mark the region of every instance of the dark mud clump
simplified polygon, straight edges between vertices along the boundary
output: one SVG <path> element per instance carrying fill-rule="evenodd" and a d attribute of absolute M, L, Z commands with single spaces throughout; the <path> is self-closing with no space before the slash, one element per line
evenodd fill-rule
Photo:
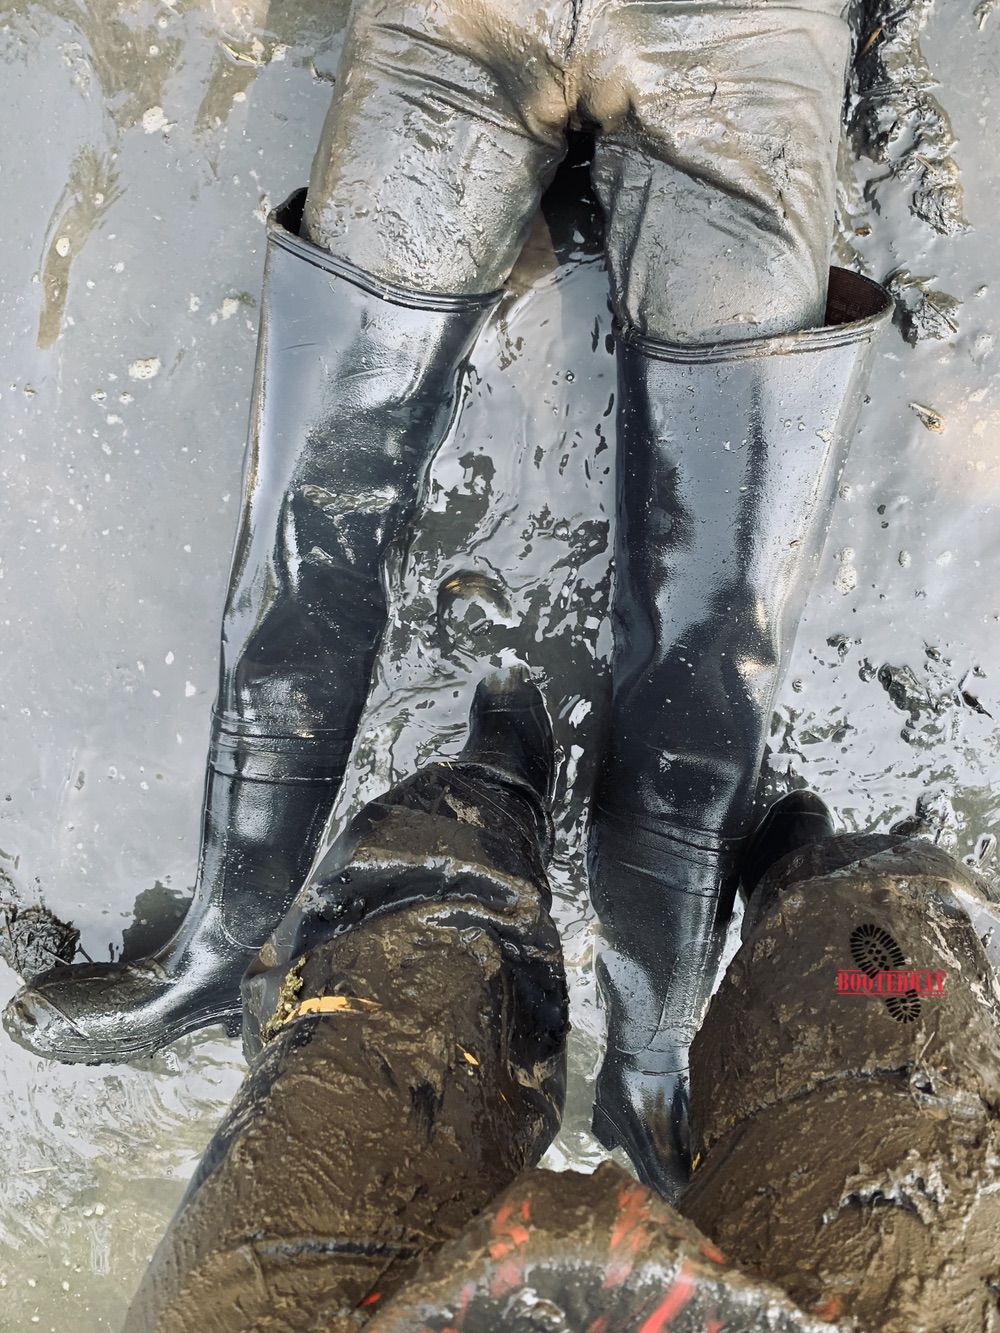
<path fill-rule="evenodd" d="M 893 704 L 902 711 L 908 713 L 911 719 L 916 721 L 924 711 L 933 710 L 935 705 L 928 688 L 920 682 L 909 667 L 885 664 L 878 669 L 877 677 Z"/>
<path fill-rule="evenodd" d="M 947 796 L 940 792 L 930 792 L 918 795 L 914 812 L 891 826 L 890 834 L 911 838 L 918 838 L 950 847 L 955 843 L 956 812 Z"/>
<path fill-rule="evenodd" d="M 946 340 L 952 337 L 958 330 L 958 313 L 962 304 L 957 298 L 932 286 L 935 278 L 914 276 L 906 268 L 900 268 L 887 276 L 883 282 L 895 302 L 894 321 L 907 342 L 911 345 L 928 338 Z"/>
<path fill-rule="evenodd" d="M 73 962 L 81 933 L 71 924 L 62 921 L 42 905 L 23 907 L 9 901 L 0 901 L 0 956 L 21 978 L 30 978 L 54 966 Z"/>
<path fill-rule="evenodd" d="M 896 179 L 909 188 L 911 212 L 941 235 L 954 235 L 968 228 L 958 165 L 954 158 L 956 139 L 947 115 L 931 91 L 936 83 L 919 44 L 933 0 L 858 0 L 853 15 L 858 38 L 848 130 L 855 151 L 886 167 L 885 175 L 870 182 L 865 195 L 875 208 L 880 187 L 886 179 Z"/>

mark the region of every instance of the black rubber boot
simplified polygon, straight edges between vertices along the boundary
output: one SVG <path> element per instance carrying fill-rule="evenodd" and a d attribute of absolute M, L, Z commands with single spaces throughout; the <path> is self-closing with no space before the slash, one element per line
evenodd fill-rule
<path fill-rule="evenodd" d="M 551 724 L 539 691 L 523 671 L 515 669 L 502 676 L 489 677 L 480 682 L 470 711 L 468 739 L 456 762 L 495 770 L 507 783 L 514 783 L 535 795 L 547 821 L 554 777 L 554 751 Z"/>
<path fill-rule="evenodd" d="M 612 712 L 609 741 L 595 802 L 590 849 L 593 898 L 609 944 L 598 967 L 608 1013 L 608 1049 L 598 1081 L 594 1128 L 604 1145 L 624 1147 L 643 1180 L 669 1195 L 682 1186 L 688 1171 L 686 1128 L 688 1048 L 715 982 L 775 693 L 828 526 L 836 486 L 868 377 L 875 338 L 889 318 L 890 301 L 879 286 L 837 269 L 831 276 L 827 327 L 798 334 L 717 346 L 679 347 L 627 336 L 619 347 L 619 487 Z"/>
<path fill-rule="evenodd" d="M 832 813 L 822 799 L 811 790 L 793 790 L 780 797 L 769 809 L 748 839 L 740 867 L 741 884 L 748 901 L 743 924 L 743 936 L 747 934 L 751 918 L 756 919 L 762 909 L 759 900 L 771 900 L 766 887 L 760 888 L 761 882 L 771 869 L 786 856 L 812 844 L 834 837 L 836 830 Z"/>
<path fill-rule="evenodd" d="M 69 1061 L 117 1061 L 148 1053 L 197 1028 L 238 1016 L 240 977 L 294 898 L 308 870 L 335 798 L 364 703 L 387 614 L 384 564 L 418 505 L 425 469 L 455 414 L 459 372 L 496 297 L 435 297 L 391 289 L 304 241 L 298 234 L 304 191 L 271 216 L 242 513 L 224 619 L 219 692 L 207 783 L 203 842 L 194 901 L 178 934 L 154 956 L 126 965 L 59 967 L 36 978 L 10 1003 L 3 1020 L 11 1037 L 38 1053 Z"/>

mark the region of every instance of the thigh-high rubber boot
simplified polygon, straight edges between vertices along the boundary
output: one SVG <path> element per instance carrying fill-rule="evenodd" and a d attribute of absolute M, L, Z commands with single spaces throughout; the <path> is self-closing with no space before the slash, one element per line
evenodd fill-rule
<path fill-rule="evenodd" d="M 786 336 L 688 348 L 627 336 L 619 347 L 619 489 L 611 726 L 593 812 L 590 849 L 592 894 L 608 945 L 598 965 L 608 1016 L 608 1048 L 597 1086 L 594 1127 L 602 1143 L 625 1148 L 644 1181 L 670 1195 L 686 1178 L 687 1051 L 714 984 L 736 885 L 736 857 L 752 806 L 774 697 L 826 532 L 839 475 L 866 385 L 874 340 L 888 318 L 889 299 L 878 286 L 857 275 L 834 269 L 825 327 Z"/>
<path fill-rule="evenodd" d="M 510 693 L 493 683 L 482 686 L 473 708 L 470 744 L 454 761 L 431 764 L 360 811 L 246 979 L 245 1045 L 255 1054 L 248 1078 L 208 1149 L 132 1305 L 127 1333 L 248 1333 L 256 1329 L 356 1330 L 399 1288 L 426 1254 L 457 1233 L 526 1167 L 536 1162 L 558 1128 L 564 1089 L 566 1013 L 565 979 L 544 870 L 551 735 L 538 692 L 524 681 Z M 522 757 L 531 749 L 543 787 L 526 778 Z M 503 746 L 498 714 L 510 710 L 512 745 Z"/>
<path fill-rule="evenodd" d="M 938 1333 L 999 1328 L 997 1298 L 1000 1221 L 1000 982 L 964 904 L 974 903 L 998 925 L 996 895 L 974 872 L 931 844 L 892 835 L 853 834 L 810 843 L 776 861 L 751 894 L 744 943 L 727 970 L 692 1047 L 691 1138 L 698 1165 L 679 1205 L 737 1264 L 776 1283 L 801 1305 L 854 1328 Z"/>
<path fill-rule="evenodd" d="M 363 706 L 387 613 L 384 560 L 415 511 L 426 466 L 450 425 L 456 407 L 458 374 L 495 298 L 437 297 L 393 290 L 300 238 L 301 193 L 271 217 L 242 514 L 224 619 L 220 681 L 207 779 L 202 847 L 195 898 L 177 935 L 156 954 L 129 964 L 63 967 L 44 973 L 13 999 L 3 1019 L 10 1035 L 33 1050 L 59 1059 L 94 1062 L 123 1060 L 152 1051 L 194 1029 L 239 1015 L 239 978 L 295 897 L 308 870 L 337 791 Z"/>

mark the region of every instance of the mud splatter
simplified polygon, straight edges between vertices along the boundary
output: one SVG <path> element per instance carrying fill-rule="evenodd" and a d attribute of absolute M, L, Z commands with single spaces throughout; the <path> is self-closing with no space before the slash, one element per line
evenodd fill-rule
<path fill-rule="evenodd" d="M 76 927 L 59 919 L 46 907 L 39 905 L 23 907 L 11 901 L 0 901 L 0 957 L 21 978 L 28 979 L 60 963 L 71 963 L 76 955 L 80 934 Z"/>
<path fill-rule="evenodd" d="M 936 433 L 941 433 L 944 429 L 944 417 L 935 409 L 927 405 L 911 401 L 909 405 L 924 426 L 929 430 Z"/>
<path fill-rule="evenodd" d="M 219 128 L 226 123 L 235 106 L 246 99 L 246 94 L 253 84 L 261 67 L 265 63 L 263 47 L 256 41 L 253 48 L 260 48 L 260 57 L 243 54 L 224 41 L 220 41 L 203 99 L 195 115 L 195 130 L 199 135 Z"/>
<path fill-rule="evenodd" d="M 37 338 L 39 348 L 49 348 L 60 337 L 69 287 L 70 270 L 74 259 L 110 207 L 122 195 L 114 153 L 100 153 L 89 145 L 75 156 L 65 187 L 53 211 L 45 235 L 44 250 L 45 256 L 41 273 L 42 301 Z"/>
<path fill-rule="evenodd" d="M 72 80 L 85 99 L 97 99 L 120 130 L 139 124 L 145 111 L 165 101 L 165 85 L 181 53 L 181 40 L 165 30 L 166 24 L 147 21 L 154 7 L 126 7 L 111 0 L 94 0 L 86 5 L 78 5 L 69 0 L 57 0 L 44 6 L 48 13 L 43 16 L 36 8 L 32 21 L 43 22 L 50 17 L 67 25 L 80 39 L 63 43 L 63 59 L 72 71 Z"/>
<path fill-rule="evenodd" d="M 912 720 L 918 719 L 923 712 L 933 710 L 934 704 L 927 686 L 919 681 L 912 670 L 906 666 L 894 666 L 886 663 L 877 671 L 877 678 L 892 702 L 901 711 L 906 712 Z"/>
<path fill-rule="evenodd" d="M 958 332 L 958 317 L 962 302 L 953 296 L 932 286 L 934 277 L 916 277 L 903 267 L 887 275 L 884 281 L 896 304 L 894 321 L 908 343 L 914 345 L 925 339 L 949 340 Z"/>
<path fill-rule="evenodd" d="M 505 582 L 495 569 L 464 569 L 449 575 L 441 583 L 438 590 L 436 615 L 437 643 L 439 650 L 446 654 L 464 650 L 475 654 L 478 640 L 485 633 L 496 633 L 500 626 L 515 627 L 518 623 Z"/>
<path fill-rule="evenodd" d="M 891 826 L 890 832 L 903 836 L 925 839 L 952 851 L 957 843 L 961 823 L 951 799 L 945 791 L 933 790 L 919 796 L 916 801 L 914 812 Z"/>
<path fill-rule="evenodd" d="M 885 174 L 870 181 L 865 195 L 876 208 L 879 191 L 887 178 L 903 182 L 909 190 L 912 213 L 942 235 L 953 235 L 967 229 L 963 191 L 955 155 L 956 140 L 950 121 L 932 91 L 937 85 L 921 48 L 920 40 L 933 0 L 913 0 L 899 5 L 898 0 L 860 0 L 853 14 L 859 41 L 852 82 L 852 99 L 848 132 L 856 153 L 884 166 Z"/>
<path fill-rule="evenodd" d="M 130 363 L 128 370 L 129 377 L 135 380 L 148 380 L 156 377 L 161 368 L 161 360 L 157 355 L 143 358 L 139 358 Z"/>

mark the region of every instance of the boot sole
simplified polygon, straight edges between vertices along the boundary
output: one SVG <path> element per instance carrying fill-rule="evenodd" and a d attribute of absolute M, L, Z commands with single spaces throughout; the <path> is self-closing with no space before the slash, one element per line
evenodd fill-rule
<path fill-rule="evenodd" d="M 60 1063 L 93 1066 L 128 1063 L 135 1059 L 149 1058 L 187 1035 L 212 1026 L 222 1026 L 229 1038 L 240 1037 L 242 1029 L 242 1010 L 198 1016 L 168 1028 L 163 1038 L 156 1041 L 127 1045 L 117 1043 L 112 1047 L 103 1044 L 81 1052 L 35 1052 Z"/>

